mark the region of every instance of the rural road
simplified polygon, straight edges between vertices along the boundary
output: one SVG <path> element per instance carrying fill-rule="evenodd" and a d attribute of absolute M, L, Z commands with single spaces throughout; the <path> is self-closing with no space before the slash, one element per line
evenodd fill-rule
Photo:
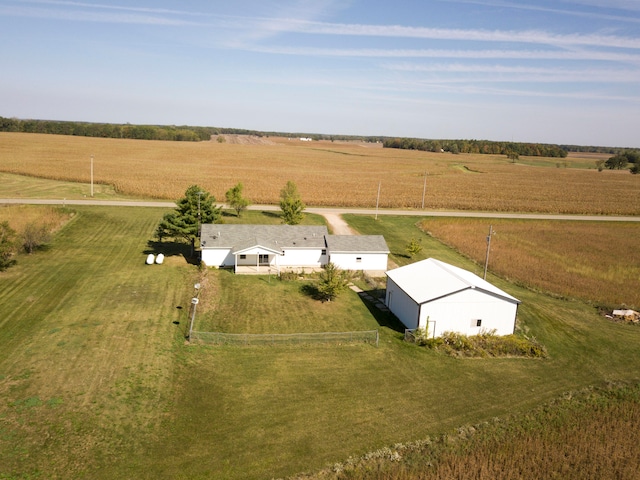
<path fill-rule="evenodd" d="M 576 221 L 640 222 L 640 216 L 610 216 L 588 215 L 509 213 L 497 212 L 440 211 L 362 208 L 320 207 L 307 207 L 304 212 L 317 214 L 325 216 L 332 225 L 340 226 L 341 232 L 345 227 L 338 222 L 345 223 L 338 217 L 343 214 L 371 215 L 420 216 L 499 219 L 524 219 L 547 220 Z M 118 201 L 89 199 L 83 200 L 55 199 L 36 199 L 20 198 L 0 199 L 0 204 L 30 204 L 53 205 L 91 205 L 114 206 L 175 208 L 175 202 L 164 201 Z M 247 209 L 254 210 L 279 211 L 279 207 L 275 205 L 250 205 Z M 349 234 L 346 229 L 343 234 Z"/>

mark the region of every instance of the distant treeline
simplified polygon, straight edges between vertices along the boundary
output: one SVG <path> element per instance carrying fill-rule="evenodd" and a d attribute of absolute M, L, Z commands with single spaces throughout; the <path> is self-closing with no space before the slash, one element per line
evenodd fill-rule
<path fill-rule="evenodd" d="M 391 138 L 383 136 L 362 136 L 262 131 L 234 128 L 188 126 L 146 125 L 121 124 L 9 118 L 0 117 L 0 132 L 20 132 L 110 138 L 180 141 L 209 141 L 212 135 L 232 134 L 265 137 L 273 136 L 295 138 L 303 137 L 315 140 L 338 141 L 359 141 L 373 143 L 382 143 L 384 147 L 438 152 L 494 154 L 554 157 L 566 157 L 568 152 L 582 152 L 619 154 L 632 149 L 594 146 L 558 145 L 532 143 L 500 142 L 484 140 L 434 140 L 410 138 Z"/>
<path fill-rule="evenodd" d="M 502 142 L 483 140 L 432 140 L 405 138 L 386 139 L 383 144 L 385 148 L 391 148 L 408 149 L 435 152 L 450 152 L 456 154 L 461 153 L 514 155 L 533 156 L 556 157 L 563 158 L 567 156 L 567 151 L 557 145 L 530 143 Z"/>
<path fill-rule="evenodd" d="M 154 140 L 187 141 L 196 141 L 209 140 L 215 129 L 202 127 L 139 125 L 60 121 L 38 120 L 24 120 L 0 117 L 0 131 L 9 132 L 37 133 L 108 138 L 120 138 Z"/>
<path fill-rule="evenodd" d="M 370 142 L 381 142 L 384 137 L 368 137 L 298 133 L 268 132 L 234 128 L 153 125 L 139 125 L 64 121 L 21 119 L 0 117 L 0 132 L 9 132 L 36 133 L 109 138 L 119 138 L 153 140 L 184 141 L 209 141 L 212 135 L 221 135 L 227 134 L 263 136 L 300 137 L 311 138 L 315 140 L 358 140 Z"/>

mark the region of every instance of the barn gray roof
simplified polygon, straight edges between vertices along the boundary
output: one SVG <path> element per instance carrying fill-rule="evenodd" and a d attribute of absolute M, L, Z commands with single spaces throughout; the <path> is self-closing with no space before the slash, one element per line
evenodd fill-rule
<path fill-rule="evenodd" d="M 328 249 L 333 253 L 355 253 L 359 252 L 376 253 L 390 253 L 383 235 L 329 235 L 326 239 Z"/>
<path fill-rule="evenodd" d="M 266 249 L 281 253 L 283 248 L 327 248 L 334 253 L 390 253 L 383 236 L 379 235 L 329 235 L 326 226 L 282 225 L 250 225 L 228 224 L 204 224 L 201 228 L 201 248 L 225 248 L 232 249 L 232 253 L 240 252 L 255 246 L 260 246 Z"/>
<path fill-rule="evenodd" d="M 201 228 L 201 248 L 231 248 L 234 252 L 239 251 L 258 245 L 276 251 L 281 252 L 283 248 L 326 248 L 325 237 L 328 233 L 326 226 L 274 225 L 238 225 L 216 224 L 204 224 Z"/>

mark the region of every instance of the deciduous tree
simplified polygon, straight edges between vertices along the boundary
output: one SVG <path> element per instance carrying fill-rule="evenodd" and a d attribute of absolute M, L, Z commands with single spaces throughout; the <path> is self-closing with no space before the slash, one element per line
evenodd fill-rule
<path fill-rule="evenodd" d="M 627 156 L 623 154 L 619 154 L 609 158 L 605 163 L 605 166 L 609 169 L 621 169 L 625 168 L 628 162 Z"/>
<path fill-rule="evenodd" d="M 22 245 L 25 251 L 29 254 L 33 253 L 33 251 L 41 247 L 51 240 L 51 234 L 48 225 L 32 222 L 26 225 L 24 230 L 22 233 Z"/>
<path fill-rule="evenodd" d="M 17 262 L 12 258 L 15 251 L 16 232 L 12 229 L 7 221 L 4 221 L 0 223 L 0 271 L 4 271 Z"/>
<path fill-rule="evenodd" d="M 225 193 L 227 203 L 232 209 L 236 211 L 237 216 L 240 217 L 242 212 L 248 207 L 249 203 L 247 199 L 242 196 L 243 187 L 242 183 L 239 183 L 233 187 Z"/>
<path fill-rule="evenodd" d="M 280 191 L 280 207 L 282 211 L 282 219 L 285 224 L 296 225 L 302 221 L 303 217 L 303 212 L 306 207 L 302 201 L 296 185 L 293 181 L 288 181 L 285 187 Z"/>

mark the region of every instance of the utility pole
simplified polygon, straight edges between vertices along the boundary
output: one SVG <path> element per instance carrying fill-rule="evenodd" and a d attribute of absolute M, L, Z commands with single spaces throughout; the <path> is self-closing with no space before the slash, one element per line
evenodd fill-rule
<path fill-rule="evenodd" d="M 381 185 L 381 181 L 379 181 L 378 191 L 377 195 L 376 208 L 375 220 L 377 220 L 378 216 L 378 210 L 380 194 Z"/>
<path fill-rule="evenodd" d="M 489 233 L 487 237 L 487 246 L 485 262 L 484 271 L 484 275 L 483 279 L 485 279 L 486 281 L 487 270 L 489 258 L 490 247 L 491 241 L 491 237 L 493 233 L 492 229 L 492 225 L 490 225 Z"/>
<path fill-rule="evenodd" d="M 424 182 L 422 198 L 422 209 L 426 208 L 425 207 L 425 198 L 426 190 L 427 176 L 427 172 L 425 172 L 424 178 Z"/>
<path fill-rule="evenodd" d="M 94 196 L 93 175 L 94 177 L 93 169 L 94 155 L 91 155 L 90 170 L 90 184 L 91 182 L 90 196 L 92 197 Z"/>
<path fill-rule="evenodd" d="M 190 325 L 187 340 L 191 342 L 191 339 L 196 312 L 196 307 L 199 302 L 199 298 L 198 298 L 200 291 L 201 284 L 197 282 L 194 286 L 196 292 L 195 296 L 191 300 L 191 314 Z"/>
<path fill-rule="evenodd" d="M 197 191 L 198 199 L 198 206 L 197 223 L 198 221 L 197 230 L 197 234 L 200 235 L 201 221 L 201 212 L 200 208 L 201 202 L 201 195 L 205 193 L 206 192 L 200 191 L 198 193 Z"/>

